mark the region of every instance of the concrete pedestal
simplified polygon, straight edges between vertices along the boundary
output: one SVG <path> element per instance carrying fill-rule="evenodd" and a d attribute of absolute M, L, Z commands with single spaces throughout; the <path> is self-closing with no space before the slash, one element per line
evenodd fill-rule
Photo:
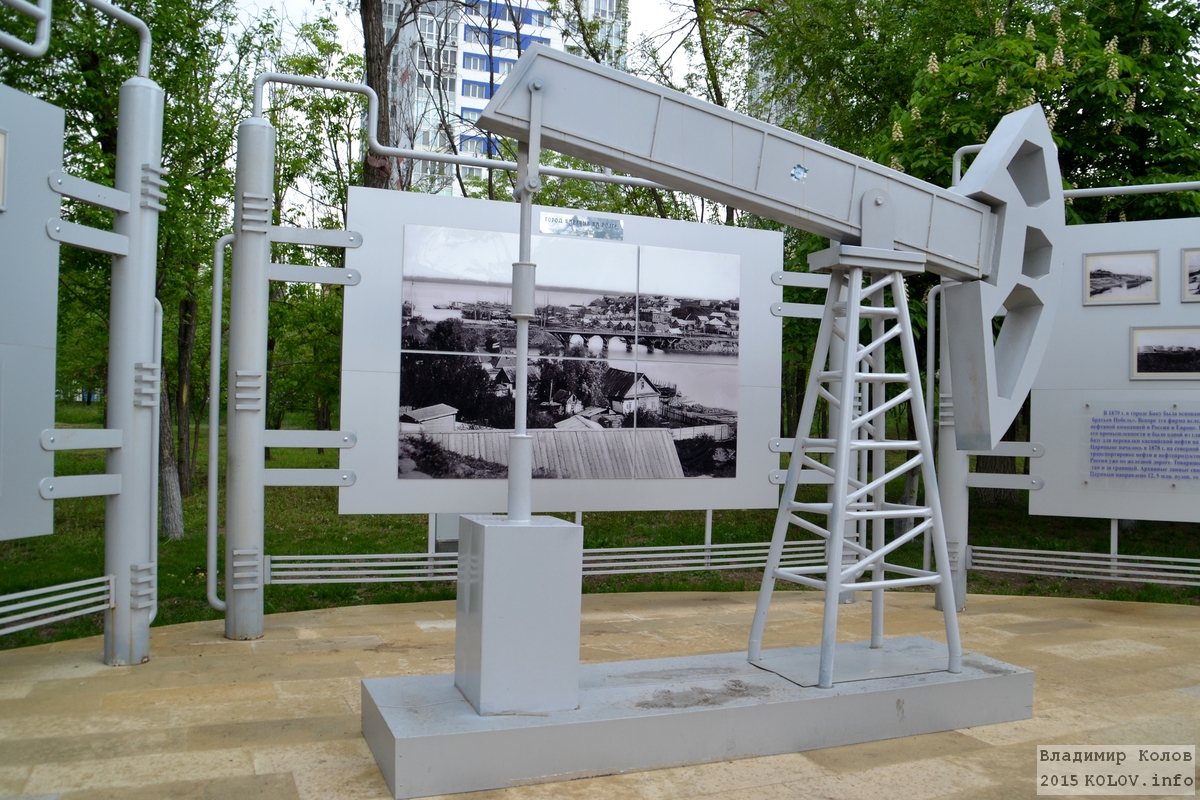
<path fill-rule="evenodd" d="M 460 523 L 454 685 L 480 715 L 542 713 L 575 709 L 579 704 L 579 661 L 583 527 L 552 517 L 536 517 L 527 522 L 513 523 L 503 516 L 463 516 Z"/>
<path fill-rule="evenodd" d="M 837 644 L 837 681 L 830 690 L 805 686 L 817 675 L 820 647 L 764 651 L 761 668 L 747 663 L 745 652 L 715 655 L 585 665 L 579 669 L 580 701 L 578 709 L 545 713 L 481 716 L 458 694 L 449 675 L 367 679 L 362 684 L 362 731 L 395 798 L 409 798 L 499 788 L 515 785 L 801 751 L 1026 719 L 1032 715 L 1033 672 L 967 652 L 960 675 L 946 673 L 946 645 L 919 636 L 885 640 L 883 649 L 871 650 L 866 642 Z"/>

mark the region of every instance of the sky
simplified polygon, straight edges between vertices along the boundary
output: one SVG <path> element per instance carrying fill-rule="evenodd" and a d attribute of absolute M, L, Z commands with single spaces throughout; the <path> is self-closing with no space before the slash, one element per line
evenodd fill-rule
<path fill-rule="evenodd" d="M 362 50 L 362 38 L 357 14 L 348 17 L 344 8 L 337 0 L 242 0 L 241 7 L 248 18 L 267 8 L 273 8 L 283 17 L 295 25 L 323 14 L 328 13 L 336 19 L 342 32 L 342 43 L 347 49 Z M 673 15 L 666 0 L 629 0 L 630 18 L 629 43 L 636 42 L 641 35 L 659 30 L 669 22 Z"/>

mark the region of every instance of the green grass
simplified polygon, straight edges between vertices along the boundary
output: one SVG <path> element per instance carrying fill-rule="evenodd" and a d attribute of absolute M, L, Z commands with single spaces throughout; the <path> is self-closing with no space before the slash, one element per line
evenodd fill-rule
<path fill-rule="evenodd" d="M 338 515 L 336 488 L 267 488 L 266 493 L 266 553 L 271 554 L 342 554 L 422 552 L 426 549 L 427 519 L 424 515 Z M 103 575 L 104 499 L 80 498 L 56 501 L 54 535 L 0 543 L 0 595 Z M 221 617 L 207 605 L 205 583 L 207 429 L 202 426 L 195 495 L 184 500 L 185 538 L 159 542 L 159 610 L 155 626 Z M 1021 508 L 971 508 L 971 543 L 979 545 L 1050 550 L 1108 552 L 1109 520 L 1030 516 Z M 698 544 L 703 542 L 704 511 L 587 513 L 585 517 L 585 548 Z M 1068 579 L 1044 579 L 971 571 L 967 590 L 982 593 L 1085 597 L 1150 602 L 1200 604 L 1200 588 L 1126 584 Z M 451 599 L 456 595 L 453 582 L 433 583 L 302 585 L 267 585 L 265 607 L 268 613 L 350 605 Z M 762 571 L 747 570 L 588 577 L 583 584 L 585 592 L 672 591 L 757 591 Z M 1121 553 L 1200 558 L 1200 524 L 1139 522 L 1134 531 L 1121 533 Z M 776 512 L 772 510 L 715 511 L 712 538 L 715 544 L 769 540 Z M 98 634 L 103 630 L 97 614 L 0 637 L 0 649 Z M 270 468 L 337 467 L 337 451 L 274 449 Z M 56 475 L 102 473 L 105 457 L 99 451 L 61 451 L 55 454 Z M 59 405 L 58 426 L 101 426 L 103 407 L 70 403 Z M 897 551 L 895 562 L 919 567 L 921 552 L 919 540 Z M 814 502 L 824 496 L 821 486 L 803 489 Z M 304 420 L 288 420 L 288 427 L 306 427 Z M 899 480 L 888 491 L 900 494 Z"/>

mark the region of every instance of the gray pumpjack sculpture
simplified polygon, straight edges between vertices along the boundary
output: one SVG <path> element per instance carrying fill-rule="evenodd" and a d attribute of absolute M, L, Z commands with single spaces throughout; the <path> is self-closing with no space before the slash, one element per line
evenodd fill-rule
<path fill-rule="evenodd" d="M 832 686 L 838 599 L 853 590 L 872 590 L 872 647 L 882 647 L 884 588 L 934 584 L 945 616 L 951 673 L 962 667 L 950 567 L 962 554 L 948 553 L 903 276 L 928 269 L 946 282 L 951 367 L 955 383 L 955 429 L 958 449 L 992 450 L 1015 417 L 1035 378 L 1052 326 L 1060 272 L 1053 247 L 1065 225 L 1056 147 L 1040 106 L 1027 107 L 1003 117 L 960 185 L 946 190 L 819 142 L 546 47 L 534 46 L 525 53 L 480 117 L 485 129 L 727 204 L 831 239 L 831 247 L 809 257 L 812 269 L 831 273 L 831 283 L 796 438 L 778 446 L 792 455 L 749 645 L 750 660 L 766 667 L 760 645 L 774 583 L 778 578 L 826 591 L 819 686 Z M 826 565 L 780 569 L 782 545 L 792 525 L 827 538 Z M 888 553 L 927 530 L 932 536 L 938 571 L 926 572 L 886 562 Z M 919 466 L 927 489 L 924 507 L 888 503 L 883 493 L 887 481 Z M 916 441 L 888 440 L 883 422 L 888 411 L 908 401 L 918 434 Z M 801 473 L 830 484 L 828 503 L 796 502 Z M 830 433 L 824 439 L 811 432 L 818 397 L 830 406 Z M 891 339 L 901 346 L 905 371 L 887 373 L 883 352 Z M 912 518 L 909 533 L 885 543 L 885 520 Z M 889 471 L 879 453 L 914 450 L 918 455 Z M 871 337 L 866 345 L 856 333 L 868 319 Z M 824 527 L 801 515 L 825 515 Z M 1000 335 L 993 336 L 994 319 L 1003 316 Z M 900 392 L 887 399 L 888 384 L 898 384 Z M 786 316 L 786 303 L 771 311 Z"/>

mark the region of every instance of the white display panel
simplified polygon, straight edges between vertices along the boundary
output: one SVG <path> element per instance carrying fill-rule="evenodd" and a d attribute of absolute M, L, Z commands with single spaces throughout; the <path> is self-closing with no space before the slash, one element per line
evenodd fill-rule
<path fill-rule="evenodd" d="M 1083 296 L 1082 302 L 1068 299 L 1060 305 L 1051 342 L 1033 390 L 1032 439 L 1045 445 L 1045 456 L 1033 462 L 1033 470 L 1046 481 L 1043 490 L 1030 492 L 1030 513 L 1046 515 L 1195 522 L 1200 516 L 1200 317 L 1188 301 L 1189 271 L 1197 269 L 1188 252 L 1200 249 L 1200 223 L 1195 218 L 1076 226 L 1065 228 L 1063 294 L 1067 298 Z"/>
<path fill-rule="evenodd" d="M 782 266 L 782 236 L 776 233 L 644 218 L 538 208 L 534 219 L 572 219 L 572 223 L 536 226 L 555 233 L 533 237 L 533 259 L 537 264 L 537 318 L 531 323 L 530 430 L 535 439 L 534 511 L 640 510 L 774 507 L 778 497 L 768 475 L 779 463 L 766 444 L 779 433 L 781 321 L 769 312 L 782 293 L 769 277 Z M 518 206 L 502 203 L 353 188 L 347 227 L 364 235 L 364 246 L 347 254 L 347 267 L 360 270 L 362 283 L 345 291 L 341 428 L 358 434 L 358 446 L 341 452 L 341 467 L 356 471 L 356 485 L 339 490 L 341 513 L 488 513 L 505 511 L 507 438 L 512 426 L 513 323 L 508 318 L 508 284 L 517 246 Z"/>

